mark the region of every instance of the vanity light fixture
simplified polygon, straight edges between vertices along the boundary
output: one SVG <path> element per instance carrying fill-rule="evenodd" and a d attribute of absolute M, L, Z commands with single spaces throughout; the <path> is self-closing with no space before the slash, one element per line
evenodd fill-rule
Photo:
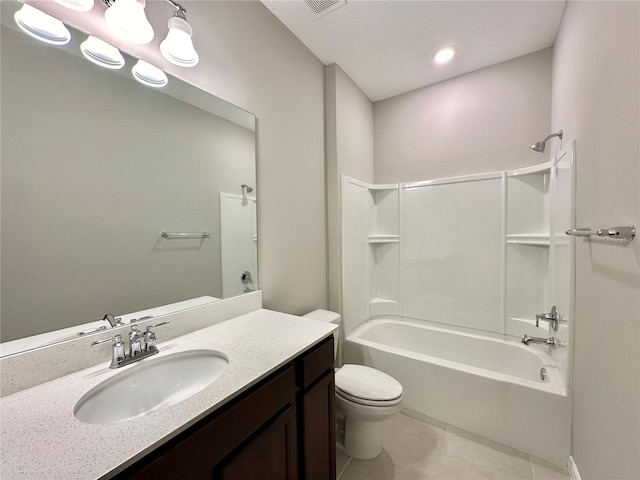
<path fill-rule="evenodd" d="M 158 88 L 166 86 L 168 83 L 168 79 L 164 71 L 142 60 L 139 60 L 132 68 L 133 77 L 139 82 L 147 86 Z"/>
<path fill-rule="evenodd" d="M 105 13 L 105 19 L 107 24 L 110 29 L 126 40 L 138 44 L 148 44 L 154 39 L 154 31 L 145 14 L 145 10 L 146 0 L 102 0 L 108 7 Z"/>
<path fill-rule="evenodd" d="M 115 47 L 94 36 L 89 36 L 80 46 L 80 50 L 86 59 L 95 64 L 108 69 L 120 69 L 125 65 L 125 61 L 120 51 Z"/>
<path fill-rule="evenodd" d="M 71 35 L 69 31 L 61 21 L 25 3 L 14 15 L 14 19 L 19 28 L 24 32 L 30 36 L 46 43 L 59 46 L 68 44 L 71 39 Z"/>
<path fill-rule="evenodd" d="M 57 3 L 63 6 L 72 10 L 84 12 L 90 11 L 94 5 L 94 0 L 53 0 Z"/>
<path fill-rule="evenodd" d="M 434 54 L 433 59 L 435 63 L 439 64 L 443 64 L 447 63 L 452 60 L 457 53 L 457 47 L 453 45 L 449 45 L 444 47 L 440 49 Z"/>
<path fill-rule="evenodd" d="M 176 65 L 184 67 L 194 67 L 199 61 L 199 57 L 193 45 L 192 40 L 193 31 L 186 19 L 186 10 L 181 6 L 170 0 L 166 0 L 176 8 L 174 15 L 168 22 L 169 31 L 166 38 L 161 42 L 160 47 L 161 52 L 165 59 Z"/>

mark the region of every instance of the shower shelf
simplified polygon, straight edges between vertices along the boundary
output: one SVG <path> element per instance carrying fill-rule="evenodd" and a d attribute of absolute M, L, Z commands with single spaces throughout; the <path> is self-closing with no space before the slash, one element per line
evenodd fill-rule
<path fill-rule="evenodd" d="M 372 244 L 395 243 L 399 243 L 399 235 L 374 234 L 368 236 L 368 243 Z"/>
<path fill-rule="evenodd" d="M 530 245 L 535 246 L 549 246 L 551 242 L 551 236 L 548 234 L 510 234 L 506 236 L 506 243 L 508 244 Z M 564 236 L 558 236 L 555 240 L 555 245 L 569 245 L 569 239 Z"/>
<path fill-rule="evenodd" d="M 399 188 L 398 184 L 382 184 L 378 185 L 370 185 L 367 189 L 371 192 L 387 191 L 392 190 L 398 190 Z"/>
<path fill-rule="evenodd" d="M 506 242 L 509 244 L 537 245 L 540 246 L 550 246 L 550 235 L 546 233 L 541 234 L 510 234 L 506 236 Z"/>
<path fill-rule="evenodd" d="M 381 298 L 373 298 L 369 303 L 369 316 L 394 315 L 399 315 L 400 311 L 399 304 L 397 301 Z"/>

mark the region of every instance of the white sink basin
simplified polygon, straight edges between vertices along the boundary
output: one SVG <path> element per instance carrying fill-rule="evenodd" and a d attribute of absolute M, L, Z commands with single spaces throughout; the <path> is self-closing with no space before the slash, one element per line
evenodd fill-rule
<path fill-rule="evenodd" d="M 215 381 L 228 366 L 228 359 L 222 353 L 211 350 L 190 350 L 155 359 L 147 359 L 128 368 L 123 372 L 101 383 L 86 393 L 75 406 L 74 414 L 80 421 L 95 424 L 108 424 L 131 419 L 176 404 L 201 391 Z"/>

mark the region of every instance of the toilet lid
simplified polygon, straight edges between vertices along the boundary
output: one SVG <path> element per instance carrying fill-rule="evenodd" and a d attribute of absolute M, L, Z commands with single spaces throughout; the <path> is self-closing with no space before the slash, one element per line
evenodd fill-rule
<path fill-rule="evenodd" d="M 395 400 L 401 397 L 403 393 L 402 385 L 392 377 L 376 369 L 360 365 L 346 364 L 335 373 L 335 384 L 338 394 L 343 393 L 348 397 L 353 397 L 357 399 L 379 401 L 388 401 Z"/>

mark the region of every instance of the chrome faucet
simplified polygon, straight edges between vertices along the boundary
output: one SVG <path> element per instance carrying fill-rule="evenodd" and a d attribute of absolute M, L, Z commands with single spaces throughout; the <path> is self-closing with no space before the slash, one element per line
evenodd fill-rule
<path fill-rule="evenodd" d="M 118 326 L 123 326 L 124 324 L 121 319 L 121 317 L 114 317 L 114 315 L 110 313 L 107 313 L 103 318 L 103 320 L 108 322 L 112 328 L 114 328 Z"/>
<path fill-rule="evenodd" d="M 551 313 L 542 313 L 536 314 L 536 327 L 538 327 L 540 320 L 548 321 L 553 329 L 554 331 L 558 332 L 558 327 L 560 320 L 555 304 L 551 309 Z"/>
<path fill-rule="evenodd" d="M 528 346 L 528 345 L 532 343 L 537 344 L 545 344 L 549 346 L 554 347 L 559 344 L 555 337 L 546 338 L 534 337 L 530 337 L 525 334 L 520 342 Z"/>
<path fill-rule="evenodd" d="M 131 325 L 131 330 L 129 334 L 130 357 L 134 357 L 143 353 L 143 348 L 144 334 L 139 330 L 137 325 Z"/>
<path fill-rule="evenodd" d="M 110 368 L 119 368 L 135 362 L 158 353 L 158 349 L 156 345 L 156 336 L 152 329 L 170 323 L 168 320 L 155 325 L 147 327 L 144 333 L 139 330 L 137 325 L 132 325 L 129 334 L 129 348 L 127 349 L 121 334 L 116 335 L 112 337 L 92 342 L 92 347 L 107 342 L 111 342 L 113 348 Z"/>

